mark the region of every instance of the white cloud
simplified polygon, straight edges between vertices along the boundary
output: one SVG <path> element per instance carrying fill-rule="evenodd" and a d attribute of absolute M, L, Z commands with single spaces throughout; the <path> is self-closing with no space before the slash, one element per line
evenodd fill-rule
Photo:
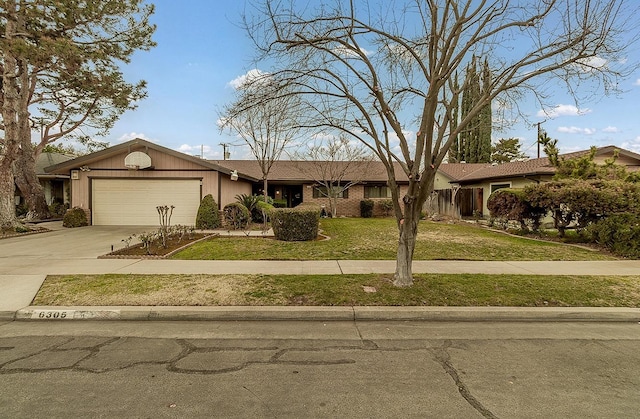
<path fill-rule="evenodd" d="M 202 157 L 205 159 L 222 159 L 222 147 L 219 147 L 219 149 L 214 149 L 208 145 L 197 145 L 181 144 L 176 150 L 185 154 L 198 157 Z"/>
<path fill-rule="evenodd" d="M 248 83 L 253 82 L 257 80 L 264 79 L 269 76 L 269 73 L 266 73 L 258 69 L 252 69 L 245 74 L 237 77 L 229 82 L 228 81 L 228 85 L 236 89 L 242 88 L 244 86 Z"/>
<path fill-rule="evenodd" d="M 591 135 L 595 134 L 597 130 L 596 129 L 588 128 L 581 128 L 573 126 L 569 127 L 567 127 L 561 126 L 563 127 L 558 127 L 557 131 L 563 133 L 574 134 L 578 134 Z"/>
<path fill-rule="evenodd" d="M 636 80 L 633 84 L 635 86 L 640 86 L 640 78 Z"/>
<path fill-rule="evenodd" d="M 621 143 L 621 147 L 627 150 L 629 150 L 636 153 L 640 153 L 640 136 L 639 136 L 634 139 Z"/>
<path fill-rule="evenodd" d="M 612 126 L 608 126 L 602 130 L 602 132 L 607 133 L 617 133 L 621 131 L 616 127 Z"/>
<path fill-rule="evenodd" d="M 580 110 L 576 106 L 572 105 L 559 104 L 551 109 L 544 110 L 544 109 L 538 111 L 537 116 L 545 118 L 555 118 L 561 116 L 578 116 L 590 113 L 591 109 L 587 108 Z"/>
<path fill-rule="evenodd" d="M 142 139 L 151 142 L 157 143 L 157 140 L 151 139 L 143 133 L 129 132 L 131 133 L 126 133 L 122 135 L 117 139 L 113 143 L 118 144 L 126 142 L 135 139 Z"/>
<path fill-rule="evenodd" d="M 607 60 L 600 57 L 592 57 L 577 61 L 578 65 L 582 71 L 587 72 L 591 72 L 606 69 L 608 62 Z"/>
<path fill-rule="evenodd" d="M 351 46 L 349 47 L 340 47 L 336 48 L 333 50 L 336 54 L 341 55 L 344 57 L 352 57 L 356 58 L 360 56 L 357 52 L 355 47 Z M 360 48 L 359 51 L 363 53 L 366 57 L 367 56 L 371 55 L 371 52 L 363 48 Z"/>

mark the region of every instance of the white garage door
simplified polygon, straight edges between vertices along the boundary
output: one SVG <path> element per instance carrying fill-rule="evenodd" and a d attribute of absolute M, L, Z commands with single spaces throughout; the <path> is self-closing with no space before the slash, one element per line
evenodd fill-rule
<path fill-rule="evenodd" d="M 200 201 L 200 180 L 194 179 L 175 180 L 157 179 L 92 179 L 92 225 L 141 225 L 160 226 L 159 217 L 156 206 L 175 206 L 171 219 L 171 225 L 194 225 Z"/>

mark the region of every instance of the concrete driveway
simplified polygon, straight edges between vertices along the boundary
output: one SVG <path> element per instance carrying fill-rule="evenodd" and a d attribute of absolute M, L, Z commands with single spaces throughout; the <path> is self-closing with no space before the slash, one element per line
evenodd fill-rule
<path fill-rule="evenodd" d="M 124 247 L 123 240 L 132 235 L 155 230 L 157 226 L 90 226 L 70 229 L 62 227 L 62 222 L 42 223 L 43 227 L 48 228 L 53 231 L 44 233 L 28 235 L 10 238 L 0 240 L 0 267 L 9 262 L 29 261 L 32 265 L 34 259 L 57 260 L 84 259 L 89 258 L 94 259 L 109 252 L 113 249 L 118 249 Z"/>

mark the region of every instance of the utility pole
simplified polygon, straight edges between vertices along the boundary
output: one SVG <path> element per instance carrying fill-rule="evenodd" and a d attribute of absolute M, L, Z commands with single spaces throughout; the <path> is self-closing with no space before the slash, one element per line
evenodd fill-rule
<path fill-rule="evenodd" d="M 539 121 L 537 124 L 537 158 L 540 158 L 540 150 L 541 128 L 541 124 Z"/>
<path fill-rule="evenodd" d="M 537 157 L 540 158 L 541 156 L 541 140 L 543 137 L 543 135 L 546 136 L 546 132 L 541 127 L 542 122 L 546 122 L 546 119 L 545 121 L 539 122 L 537 124 Z"/>
<path fill-rule="evenodd" d="M 227 143 L 220 143 L 219 145 L 223 146 L 223 160 L 227 160 L 230 156 L 230 154 L 227 150 L 227 149 L 229 146 L 229 144 Z"/>

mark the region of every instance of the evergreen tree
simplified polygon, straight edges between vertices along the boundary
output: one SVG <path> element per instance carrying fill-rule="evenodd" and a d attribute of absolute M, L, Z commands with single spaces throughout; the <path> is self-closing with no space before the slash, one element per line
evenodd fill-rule
<path fill-rule="evenodd" d="M 457 162 L 464 161 L 468 163 L 477 163 L 490 162 L 491 156 L 492 108 L 490 102 L 485 105 L 480 113 L 473 117 L 466 130 L 461 133 L 457 142 L 455 140 L 453 146 L 454 150 L 450 156 L 450 162 Z M 462 103 L 460 107 L 460 119 L 464 120 L 481 96 L 485 96 L 491 90 L 491 74 L 487 60 L 485 60 L 481 74 L 478 71 L 476 57 L 473 57 L 471 63 L 467 66 L 465 79 L 462 92 Z M 453 112 L 456 116 L 459 112 Z"/>
<path fill-rule="evenodd" d="M 502 163 L 511 162 L 520 159 L 526 158 L 526 155 L 520 151 L 521 145 L 519 138 L 509 138 L 507 139 L 503 138 L 499 139 L 495 146 L 492 147 L 492 154 L 491 161 L 497 163 Z"/>

